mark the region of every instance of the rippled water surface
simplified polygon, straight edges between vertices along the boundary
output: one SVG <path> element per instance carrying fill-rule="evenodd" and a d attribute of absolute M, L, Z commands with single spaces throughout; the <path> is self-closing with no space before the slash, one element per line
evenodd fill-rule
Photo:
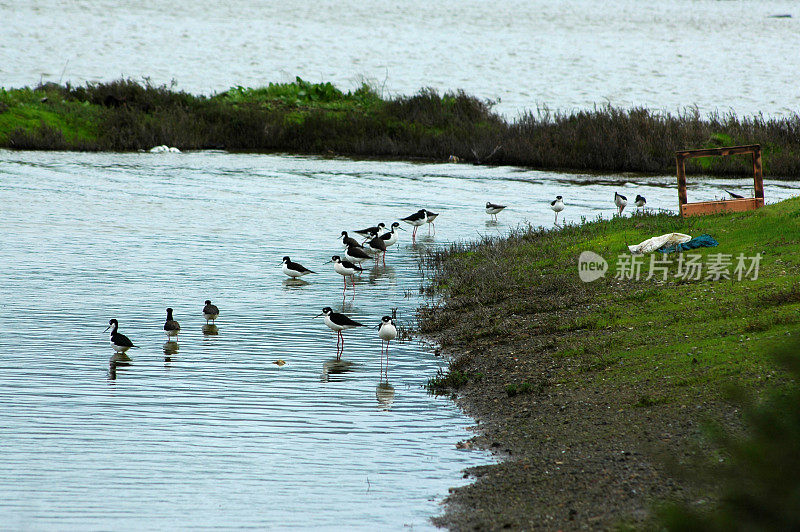
<path fill-rule="evenodd" d="M 386 268 L 370 268 L 357 283 L 355 299 L 346 301 L 344 312 L 372 327 L 394 307 L 404 325 L 411 325 L 421 279 L 416 260 L 422 251 L 442 243 L 505 231 L 519 223 L 550 224 L 549 198 L 564 194 L 568 222 L 613 212 L 613 190 L 645 194 L 653 208 L 672 208 L 677 200 L 673 180 L 604 179 L 503 168 L 216 153 L 157 154 L 0 153 L 0 302 L 3 318 L 0 352 L 0 522 L 10 528 L 107 529 L 134 528 L 311 526 L 362 527 L 427 527 L 448 488 L 461 482 L 461 469 L 490 461 L 485 454 L 455 450 L 454 442 L 470 436 L 467 419 L 448 400 L 429 397 L 420 386 L 443 364 L 428 348 L 415 342 L 392 343 L 389 379 L 394 393 L 378 388 L 380 344 L 374 327 L 347 331 L 344 359 L 354 364 L 346 374 L 329 372 L 337 340 L 316 315 L 324 305 L 342 308 L 341 279 L 324 261 L 339 250 L 338 232 L 405 216 L 421 207 L 440 212 L 435 238 L 423 230 L 417 246 L 410 243 L 408 232 L 388 255 Z M 130 366 L 108 364 L 112 354 L 104 328 L 111 317 L 136 344 Z M 287 285 L 280 271 L 281 257 L 287 254 L 319 273 L 302 286 Z M 710 181 L 690 189 L 697 200 L 722 195 L 722 188 L 746 189 L 747 181 Z M 166 344 L 162 329 L 165 307 L 171 306 L 183 328 L 176 345 Z M 221 308 L 217 334 L 204 334 L 201 308 L 208 297 Z M 766 184 L 767 199 L 772 201 L 798 193 L 797 185 Z M 492 225 L 482 206 L 488 200 L 511 204 Z"/>
<path fill-rule="evenodd" d="M 540 106 L 568 110 L 609 102 L 619 106 L 644 106 L 673 112 L 696 104 L 702 111 L 733 110 L 740 114 L 788 115 L 798 112 L 797 74 L 800 68 L 800 10 L 795 0 L 674 0 L 643 2 L 639 0 L 569 1 L 522 0 L 434 2 L 420 0 L 355 2 L 337 0 L 268 2 L 249 0 L 236 2 L 175 0 L 171 2 L 98 0 L 0 0 L 0 86 L 15 87 L 62 79 L 77 82 L 147 76 L 157 82 L 178 81 L 178 87 L 193 92 L 212 92 L 238 85 L 253 86 L 300 77 L 314 81 L 330 81 L 347 90 L 367 79 L 390 93 L 412 94 L 424 87 L 463 89 L 471 94 L 500 101 L 496 109 L 510 116 Z"/>

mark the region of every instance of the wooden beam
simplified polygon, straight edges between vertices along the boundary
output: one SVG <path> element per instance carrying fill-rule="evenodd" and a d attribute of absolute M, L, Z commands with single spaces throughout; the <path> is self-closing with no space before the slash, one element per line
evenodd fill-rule
<path fill-rule="evenodd" d="M 680 155 L 676 155 L 677 176 L 678 182 L 679 205 L 679 209 L 688 202 L 685 171 L 685 161 L 684 157 Z"/>
<path fill-rule="evenodd" d="M 726 156 L 730 155 L 754 153 L 757 151 L 760 153 L 760 145 L 744 145 L 742 146 L 738 146 L 718 148 L 676 151 L 676 156 L 680 156 L 684 158 L 706 157 L 715 156 Z"/>

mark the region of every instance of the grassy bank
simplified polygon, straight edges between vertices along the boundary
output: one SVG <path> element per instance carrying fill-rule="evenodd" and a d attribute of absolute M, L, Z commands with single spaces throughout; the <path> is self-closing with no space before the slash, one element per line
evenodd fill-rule
<path fill-rule="evenodd" d="M 762 143 L 764 174 L 774 178 L 797 178 L 800 174 L 800 115 L 785 119 L 739 118 L 733 115 L 700 116 L 695 110 L 678 115 L 639 109 L 625 110 L 608 107 L 566 114 L 543 111 L 525 114 L 510 123 L 492 112 L 491 104 L 460 92 L 441 95 L 432 90 L 422 90 L 417 95 L 383 98 L 368 85 L 345 93 L 329 83 L 313 84 L 298 78 L 293 82 L 258 88 L 237 87 L 209 97 L 189 94 L 172 88 L 125 80 L 81 86 L 47 84 L 31 89 L 0 89 L 0 147 L 19 149 L 49 149 L 126 151 L 147 149 L 164 144 L 184 149 L 225 149 L 447 160 L 452 154 L 467 162 L 517 165 L 538 168 L 592 171 L 673 173 L 675 150 L 737 144 Z M 746 175 L 750 172 L 746 158 L 690 161 L 688 171 Z"/>
<path fill-rule="evenodd" d="M 448 371 L 428 383 L 433 392 L 456 394 L 462 406 L 480 422 L 480 435 L 463 446 L 478 445 L 505 453 L 507 462 L 471 471 L 480 480 L 453 493 L 441 523 L 457 529 L 515 527 L 552 529 L 603 528 L 626 522 L 644 523 L 654 501 L 666 498 L 699 499 L 663 465 L 688 460 L 694 444 L 701 442 L 699 423 L 708 417 L 736 426 L 737 410 L 723 400 L 725 388 L 732 384 L 757 392 L 787 379 L 769 354 L 800 330 L 800 199 L 791 199 L 753 212 L 686 219 L 664 215 L 647 215 L 594 222 L 557 231 L 528 229 L 516 231 L 506 238 L 454 246 L 427 259 L 433 274 L 432 288 L 443 296 L 439 305 L 420 309 L 421 331 L 436 338 L 453 356 Z M 641 279 L 616 279 L 619 254 L 628 251 L 624 244 L 640 242 L 652 236 L 676 231 L 696 236 L 707 232 L 720 242 L 718 247 L 693 250 L 705 267 L 699 280 L 681 278 L 676 254 L 663 281 L 662 272 L 647 281 L 650 257 L 645 257 Z M 610 263 L 606 277 L 584 284 L 578 276 L 577 257 L 586 249 L 599 254 Z M 709 263 L 722 264 L 719 254 L 732 261 L 727 270 L 733 279 L 706 279 Z M 757 253 L 761 255 L 757 276 L 745 270 L 738 281 L 737 256 L 742 253 L 746 269 Z"/>

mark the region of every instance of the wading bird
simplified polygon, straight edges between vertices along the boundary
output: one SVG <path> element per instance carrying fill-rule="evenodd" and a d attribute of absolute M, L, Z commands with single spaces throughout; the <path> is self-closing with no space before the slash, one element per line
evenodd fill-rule
<path fill-rule="evenodd" d="M 415 213 L 400 220 L 411 225 L 414 227 L 412 234 L 412 242 L 415 242 L 415 237 L 417 229 L 427 221 L 427 211 L 424 209 L 420 209 Z"/>
<path fill-rule="evenodd" d="M 308 274 L 312 274 L 317 273 L 306 268 L 298 263 L 292 262 L 289 256 L 284 256 L 282 263 L 282 272 L 291 278 L 296 279 Z"/>
<path fill-rule="evenodd" d="M 210 300 L 206 300 L 205 305 L 203 309 L 203 313 L 204 317 L 207 321 L 207 325 L 209 321 L 215 321 L 219 314 L 219 310 L 217 306 L 212 304 Z"/>
<path fill-rule="evenodd" d="M 343 261 L 338 255 L 334 255 L 329 262 L 328 260 L 325 264 L 334 262 L 334 271 L 343 276 L 344 285 L 343 296 L 345 296 L 347 285 L 347 277 L 351 277 L 351 284 L 353 291 L 353 299 L 355 294 L 355 284 L 354 275 L 363 271 L 361 267 L 348 261 Z"/>
<path fill-rule="evenodd" d="M 385 377 L 386 381 L 388 381 L 388 366 L 389 362 L 388 357 L 389 342 L 397 337 L 397 330 L 393 320 L 390 316 L 383 316 L 379 325 L 378 326 L 378 335 L 382 341 L 381 348 L 381 377 Z M 386 342 L 385 350 L 384 352 L 383 342 Z M 384 367 L 384 354 L 385 355 L 386 362 Z"/>
<path fill-rule="evenodd" d="M 359 264 L 372 257 L 364 248 L 360 246 L 349 246 L 346 250 L 344 255 L 346 260 L 351 262 L 355 264 Z"/>
<path fill-rule="evenodd" d="M 729 191 L 724 189 L 733 199 L 743 199 L 743 196 Z"/>
<path fill-rule="evenodd" d="M 554 225 L 558 226 L 557 219 L 559 213 L 563 211 L 565 207 L 562 196 L 558 195 L 560 196 L 556 196 L 556 199 L 552 201 L 550 205 L 552 210 L 555 212 L 555 218 Z"/>
<path fill-rule="evenodd" d="M 324 322 L 329 328 L 337 333 L 337 350 L 336 354 L 337 360 L 340 360 L 344 345 L 344 341 L 342 331 L 352 328 L 363 326 L 363 324 L 355 321 L 343 314 L 334 312 L 329 306 L 322 309 L 322 313 L 314 317 L 324 316 Z"/>
<path fill-rule="evenodd" d="M 503 205 L 495 204 L 487 201 L 485 211 L 492 216 L 494 221 L 497 221 L 497 214 L 501 211 L 507 206 Z"/>
<path fill-rule="evenodd" d="M 434 213 L 430 211 L 426 210 L 426 214 L 427 218 L 426 221 L 429 225 L 429 235 L 430 237 L 431 226 L 433 229 L 433 235 L 435 236 L 436 231 L 435 230 L 435 225 L 434 220 L 438 217 L 439 213 Z"/>
<path fill-rule="evenodd" d="M 173 308 L 167 308 L 166 311 L 167 316 L 163 328 L 168 338 L 169 341 L 170 337 L 177 337 L 180 331 L 180 326 L 178 322 L 173 319 Z"/>
<path fill-rule="evenodd" d="M 356 246 L 354 247 L 359 247 L 362 245 L 358 241 L 349 236 L 348 235 L 347 231 L 342 231 L 341 234 L 342 242 L 345 247 Z"/>
<path fill-rule="evenodd" d="M 624 209 L 627 204 L 627 197 L 620 195 L 616 192 L 615 193 L 614 202 L 618 209 L 618 215 L 621 216 Z"/>
<path fill-rule="evenodd" d="M 110 339 L 111 344 L 115 352 L 122 353 L 126 352 L 129 348 L 137 348 L 128 337 L 118 332 L 118 320 L 114 319 L 109 320 L 109 325 L 104 332 L 111 328 Z"/>
<path fill-rule="evenodd" d="M 640 195 L 637 194 L 637 195 L 634 202 L 637 208 L 641 208 L 645 206 L 646 202 L 646 200 L 644 196 Z"/>
<path fill-rule="evenodd" d="M 375 226 L 369 227 L 361 230 L 353 231 L 357 234 L 365 238 L 370 238 L 373 233 L 382 234 L 385 229 L 385 224 L 381 222 Z"/>

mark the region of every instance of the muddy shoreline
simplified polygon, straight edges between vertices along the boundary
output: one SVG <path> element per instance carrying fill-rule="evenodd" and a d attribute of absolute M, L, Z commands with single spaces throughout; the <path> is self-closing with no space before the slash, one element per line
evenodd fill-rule
<path fill-rule="evenodd" d="M 786 227 L 797 227 L 800 201 L 793 199 L 746 214 L 686 219 L 661 215 L 602 221 L 557 230 L 529 229 L 498 239 L 458 245 L 427 258 L 431 292 L 439 297 L 419 310 L 419 332 L 438 344 L 450 367 L 431 391 L 450 395 L 463 410 L 477 421 L 476 437 L 456 444 L 461 449 L 486 449 L 496 454 L 501 462 L 465 471 L 476 482 L 450 490 L 443 513 L 432 522 L 452 530 L 534 529 L 539 530 L 598 530 L 655 527 L 655 509 L 666 501 L 684 501 L 699 509 L 715 500 L 714 488 L 698 487 L 691 467 L 708 448 L 704 424 L 710 420 L 735 430 L 742 425 L 738 408 L 724 399 L 729 386 L 758 395 L 783 378 L 770 357 L 771 344 L 796 333 L 800 318 L 799 275 L 793 265 L 800 260 L 797 242 L 784 239 Z M 593 249 L 605 256 L 618 254 L 626 242 L 669 231 L 721 234 L 727 242 L 712 251 L 728 253 L 763 248 L 764 239 L 774 243 L 762 263 L 758 282 L 624 281 L 609 277 L 591 284 L 578 280 L 576 259 L 582 249 Z"/>

